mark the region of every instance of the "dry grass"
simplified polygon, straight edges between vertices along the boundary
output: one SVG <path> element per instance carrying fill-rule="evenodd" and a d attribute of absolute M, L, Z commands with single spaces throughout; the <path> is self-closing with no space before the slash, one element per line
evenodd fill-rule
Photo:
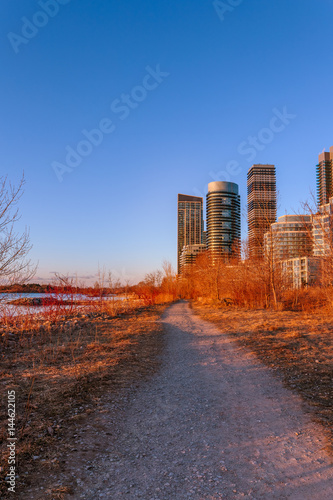
<path fill-rule="evenodd" d="M 319 311 L 311 313 L 288 311 L 229 309 L 210 305 L 202 305 L 195 303 L 192 308 L 204 319 L 213 322 L 223 331 L 233 336 L 241 344 L 249 348 L 267 365 L 281 373 L 286 384 L 290 388 L 297 391 L 312 407 L 314 417 L 333 434 L 333 315 L 323 311 Z"/>
<path fill-rule="evenodd" d="M 8 472 L 6 443 L 7 437 L 7 390 L 16 390 L 17 432 L 17 454 L 20 478 L 17 483 L 21 491 L 28 484 L 32 476 L 35 462 L 33 457 L 44 458 L 44 466 L 57 467 L 57 463 L 53 458 L 55 449 L 62 445 L 64 435 L 71 427 L 75 427 L 80 417 L 92 411 L 103 393 L 127 386 L 154 372 L 158 365 L 157 355 L 161 352 L 163 340 L 161 324 L 156 323 L 166 306 L 139 307 L 119 305 L 117 310 L 91 312 L 87 315 L 77 314 L 73 317 L 46 323 L 28 332 L 20 329 L 14 330 L 12 334 L 6 333 L 1 337 L 0 352 L 2 369 L 0 377 L 2 391 L 0 447 L 4 458 L 3 467 L 0 477 L 4 479 Z M 7 486 L 3 482 L 0 490 L 1 498 L 6 498 Z M 62 498 L 64 491 L 52 492 L 52 498 Z M 119 313 L 119 306 L 124 310 Z"/>

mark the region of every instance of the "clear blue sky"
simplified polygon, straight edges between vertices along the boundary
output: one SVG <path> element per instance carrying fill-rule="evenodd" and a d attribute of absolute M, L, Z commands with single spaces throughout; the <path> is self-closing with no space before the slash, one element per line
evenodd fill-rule
<path fill-rule="evenodd" d="M 276 165 L 281 214 L 295 211 L 315 188 L 315 168 L 319 152 L 333 145 L 332 58 L 333 36 L 332 25 L 333 5 L 330 0 L 315 2 L 308 0 L 230 0 L 229 9 L 223 13 L 222 1 L 218 13 L 211 0 L 126 0 L 56 0 L 2 0 L 0 5 L 1 113 L 0 149 L 1 172 L 16 182 L 24 169 L 27 183 L 20 205 L 22 216 L 20 227 L 29 226 L 33 245 L 32 258 L 39 261 L 38 277 L 49 279 L 54 271 L 92 277 L 100 266 L 134 282 L 166 259 L 176 263 L 176 193 L 205 194 L 208 181 L 224 179 L 228 161 L 238 162 L 229 179 L 239 184 L 244 215 L 246 203 L 246 173 L 252 163 L 272 163 Z M 66 162 L 67 146 L 76 149 L 84 137 L 82 131 L 96 129 L 102 123 L 104 133 L 93 136 L 96 146 L 82 143 L 80 151 L 86 154 L 75 168 L 59 174 L 59 163 L 69 168 Z M 259 135 L 259 150 L 248 151 L 248 138 Z M 282 114 L 284 107 L 292 118 L 272 122 L 275 109 Z M 243 216 L 242 231 L 246 235 L 246 220 Z M 53 168 L 57 161 L 58 178 Z"/>

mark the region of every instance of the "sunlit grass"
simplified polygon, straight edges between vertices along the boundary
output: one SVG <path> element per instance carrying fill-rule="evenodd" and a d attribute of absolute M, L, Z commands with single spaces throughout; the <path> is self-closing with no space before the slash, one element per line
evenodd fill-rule
<path fill-rule="evenodd" d="M 17 407 L 17 450 L 21 475 L 24 469 L 32 472 L 34 465 L 33 457 L 47 453 L 47 459 L 44 463 L 43 468 L 50 464 L 54 446 L 62 439 L 62 430 L 70 427 L 79 414 L 86 415 L 105 391 L 115 390 L 153 372 L 157 367 L 156 355 L 161 349 L 161 326 L 157 321 L 165 306 L 143 307 L 139 301 L 93 301 L 89 308 L 72 310 L 68 313 L 53 310 L 42 317 L 35 318 L 4 316 L 0 346 L 1 366 L 0 383 L 3 395 L 7 395 L 7 390 L 15 390 Z M 1 406 L 0 420 L 1 424 L 0 445 L 4 460 L 8 452 L 6 448 L 7 428 L 6 401 Z M 1 493 L 5 499 L 7 487 L 3 482 Z M 7 472 L 5 466 L 0 474 L 3 480 Z"/>

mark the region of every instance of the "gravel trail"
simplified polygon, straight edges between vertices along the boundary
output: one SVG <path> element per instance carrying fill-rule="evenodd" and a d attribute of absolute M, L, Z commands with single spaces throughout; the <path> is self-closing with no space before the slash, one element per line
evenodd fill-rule
<path fill-rule="evenodd" d="M 214 326 L 196 317 L 186 303 L 180 302 L 167 309 L 162 320 L 165 326 L 167 343 L 160 372 L 141 386 L 127 402 L 120 418 L 108 422 L 108 414 L 104 414 L 104 425 L 108 424 L 115 438 L 105 444 L 104 450 L 92 466 L 95 472 L 80 484 L 75 497 L 91 500 L 100 498 L 157 500 L 250 499 L 278 499 L 327 500 L 333 498 L 333 471 L 332 460 L 327 451 L 329 442 L 322 428 L 311 421 L 301 400 L 283 386 L 275 376 L 250 353 L 221 332 Z"/>

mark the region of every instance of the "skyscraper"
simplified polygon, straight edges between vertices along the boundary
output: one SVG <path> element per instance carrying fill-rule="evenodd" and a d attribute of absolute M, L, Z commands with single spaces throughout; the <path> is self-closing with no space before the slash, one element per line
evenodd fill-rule
<path fill-rule="evenodd" d="M 329 198 L 333 196 L 333 172 L 332 174 L 333 166 L 333 145 L 330 149 L 330 152 L 324 152 L 319 155 L 318 164 L 316 167 L 317 189 L 317 197 L 318 205 L 324 205 L 329 203 Z"/>
<path fill-rule="evenodd" d="M 269 229 L 271 224 L 276 221 L 276 179 L 275 166 L 268 164 L 258 164 L 253 166 L 248 170 L 247 181 L 247 195 L 248 223 L 249 257 L 262 258 L 264 255 L 264 235 Z"/>
<path fill-rule="evenodd" d="M 178 194 L 178 205 L 177 250 L 177 271 L 179 275 L 181 271 L 180 259 L 183 248 L 186 245 L 197 245 L 202 244 L 203 240 L 203 198 L 199 197 L 186 195 L 182 194 Z"/>
<path fill-rule="evenodd" d="M 238 185 L 234 183 L 216 181 L 208 184 L 207 205 L 207 248 L 213 255 L 217 255 L 229 258 L 240 258 L 240 197 L 238 193 Z"/>

